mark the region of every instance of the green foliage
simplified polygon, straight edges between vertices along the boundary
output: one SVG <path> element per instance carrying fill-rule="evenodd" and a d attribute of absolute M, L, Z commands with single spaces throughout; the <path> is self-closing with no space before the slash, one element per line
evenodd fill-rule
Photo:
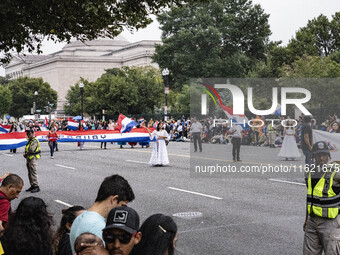
<path fill-rule="evenodd" d="M 4 63 L 9 61 L 13 49 L 20 53 L 26 48 L 29 52 L 34 52 L 41 53 L 41 43 L 44 38 L 54 41 L 65 41 L 69 42 L 72 37 L 82 40 L 91 40 L 104 35 L 113 38 L 123 31 L 124 28 L 131 30 L 145 27 L 153 21 L 148 14 L 156 14 L 171 3 L 180 5 L 185 2 L 192 3 L 198 0 L 148 0 L 144 1 L 134 0 L 125 1 L 113 0 L 83 0 L 81 1 L 69 0 L 47 1 L 43 0 L 25 1 L 13 0 L 1 0 L 0 5 L 0 50 L 7 54 L 0 61 Z"/>
<path fill-rule="evenodd" d="M 9 109 L 12 103 L 12 95 L 10 89 L 2 85 L 0 85 L 0 113 L 1 115 L 5 114 L 9 112 Z"/>
<path fill-rule="evenodd" d="M 124 67 L 120 69 L 115 68 L 109 69 L 94 83 L 83 81 L 84 85 L 84 112 L 91 115 L 101 115 L 102 109 L 105 109 L 105 113 L 109 115 L 114 115 L 119 113 L 128 114 L 153 113 L 155 106 L 160 107 L 164 102 L 164 88 L 162 79 L 158 69 L 149 66 L 147 67 Z M 66 98 L 68 102 L 64 108 L 67 114 L 75 115 L 79 115 L 81 110 L 81 98 L 79 86 L 77 83 L 74 87 L 71 87 L 67 94 Z"/>
<path fill-rule="evenodd" d="M 188 83 L 188 78 L 203 77 L 244 77 L 251 68 L 255 60 L 260 59 L 265 59 L 265 46 L 271 33 L 268 23 L 268 16 L 259 5 L 252 5 L 252 1 L 244 0 L 239 1 L 233 0 L 214 0 L 207 3 L 186 5 L 182 8 L 173 7 L 169 10 L 165 11 L 158 16 L 159 23 L 163 32 L 162 37 L 163 45 L 156 45 L 156 52 L 153 57 L 154 61 L 158 63 L 161 68 L 168 68 L 170 71 L 170 80 L 171 88 L 180 89 L 184 83 Z"/>
<path fill-rule="evenodd" d="M 31 113 L 31 109 L 35 100 L 36 100 L 36 109 L 40 109 L 42 113 L 46 113 L 44 107 L 50 102 L 56 106 L 57 102 L 57 92 L 51 88 L 49 84 L 45 82 L 40 78 L 35 78 L 22 77 L 10 81 L 8 85 L 12 95 L 12 102 L 11 106 L 9 110 L 9 114 L 17 118 Z M 35 91 L 39 92 L 38 93 L 38 97 L 34 95 Z"/>
<path fill-rule="evenodd" d="M 168 103 L 169 109 L 172 114 L 181 113 L 190 113 L 190 89 L 189 85 L 185 84 L 179 92 L 174 90 L 170 90 L 168 97 Z"/>

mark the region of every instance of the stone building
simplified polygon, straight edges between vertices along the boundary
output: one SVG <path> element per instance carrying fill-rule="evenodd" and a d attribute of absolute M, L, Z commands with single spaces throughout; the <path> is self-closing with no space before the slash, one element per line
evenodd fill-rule
<path fill-rule="evenodd" d="M 114 68 L 120 68 L 124 66 L 145 66 L 150 65 L 158 68 L 157 64 L 152 62 L 151 57 L 155 50 L 155 44 L 161 44 L 160 40 L 145 40 L 133 43 L 128 42 L 124 37 L 119 36 L 114 39 L 102 38 L 83 43 L 80 41 L 75 40 L 63 47 L 61 51 L 47 55 L 28 55 L 24 57 L 14 57 L 10 63 L 5 68 L 6 75 L 8 75 L 12 78 L 17 78 L 20 76 L 27 76 L 32 78 L 36 78 L 40 77 L 51 85 L 52 88 L 58 92 L 58 101 L 57 112 L 61 113 L 66 100 L 65 99 L 68 89 L 79 81 L 81 77 L 90 81 L 94 81 L 100 77 L 105 71 L 105 69 Z"/>

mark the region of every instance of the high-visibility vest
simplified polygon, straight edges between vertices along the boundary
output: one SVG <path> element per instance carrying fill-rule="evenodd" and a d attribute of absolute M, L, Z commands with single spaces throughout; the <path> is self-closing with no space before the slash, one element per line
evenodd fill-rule
<path fill-rule="evenodd" d="M 317 183 L 313 189 L 312 184 L 311 172 L 309 172 L 307 187 L 307 207 L 309 215 L 314 215 L 325 218 L 336 218 L 339 212 L 340 195 L 335 193 L 332 188 L 333 181 L 336 171 L 331 171 L 333 170 L 330 166 Z"/>
<path fill-rule="evenodd" d="M 41 152 L 40 148 L 40 144 L 38 140 L 39 139 L 34 138 L 30 140 L 29 140 L 26 146 L 25 151 L 27 153 L 30 146 L 32 146 L 35 140 L 37 141 L 37 147 L 35 151 L 34 150 L 34 154 L 30 155 L 28 159 L 30 160 L 34 158 L 35 156 L 38 160 L 40 157 L 40 152 Z"/>
<path fill-rule="evenodd" d="M 268 133 L 275 133 L 275 131 L 272 125 L 273 124 L 269 124 L 268 127 Z"/>

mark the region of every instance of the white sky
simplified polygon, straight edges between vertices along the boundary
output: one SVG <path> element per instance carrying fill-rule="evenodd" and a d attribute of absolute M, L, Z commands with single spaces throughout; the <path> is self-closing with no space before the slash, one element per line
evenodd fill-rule
<path fill-rule="evenodd" d="M 312 19 L 322 14 L 326 15 L 330 19 L 335 12 L 340 11 L 340 0 L 253 0 L 253 3 L 259 3 L 267 14 L 270 14 L 269 22 L 272 33 L 270 37 L 271 40 L 277 41 L 281 40 L 285 46 L 294 35 L 296 31 L 307 24 L 307 21 Z M 128 41 L 133 42 L 144 40 L 160 40 L 161 34 L 158 23 L 156 20 L 146 28 L 132 34 L 128 31 L 124 31 L 122 34 Z M 60 50 L 66 43 L 55 44 L 52 42 L 45 43 L 42 49 L 45 54 L 49 54 Z M 0 77 L 5 75 L 4 69 L 0 66 Z"/>

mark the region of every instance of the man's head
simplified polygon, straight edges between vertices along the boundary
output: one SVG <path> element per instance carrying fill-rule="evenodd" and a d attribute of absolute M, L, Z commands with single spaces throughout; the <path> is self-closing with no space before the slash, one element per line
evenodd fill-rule
<path fill-rule="evenodd" d="M 18 175 L 14 174 L 10 174 L 2 181 L 0 189 L 6 196 L 9 201 L 13 200 L 19 197 L 19 195 L 23 187 L 24 183 L 22 179 Z"/>
<path fill-rule="evenodd" d="M 75 251 L 77 255 L 81 253 L 87 247 L 82 244 L 90 244 L 97 245 L 101 247 L 104 247 L 104 245 L 101 239 L 97 236 L 91 233 L 87 232 L 85 233 L 83 233 L 76 238 L 74 246 Z"/>
<path fill-rule="evenodd" d="M 315 142 L 312 148 L 313 157 L 315 158 L 316 164 L 316 165 L 320 165 L 327 164 L 329 160 L 330 156 L 330 151 L 327 143 L 323 141 Z"/>
<path fill-rule="evenodd" d="M 134 200 L 135 196 L 133 191 L 127 180 L 122 177 L 123 176 L 117 175 L 111 175 L 113 176 L 106 177 L 102 183 L 99 189 L 95 202 L 101 202 L 109 198 L 110 199 L 114 200 L 112 208 L 113 208 L 119 205 L 123 205 Z"/>
<path fill-rule="evenodd" d="M 312 123 L 312 117 L 309 115 L 305 115 L 307 116 L 304 116 L 303 120 L 305 124 L 310 123 Z"/>
<path fill-rule="evenodd" d="M 28 139 L 32 139 L 34 136 L 34 131 L 30 129 L 28 130 L 26 130 L 26 136 Z"/>
<path fill-rule="evenodd" d="M 111 210 L 107 219 L 106 227 L 103 230 L 103 238 L 106 244 L 106 248 L 109 252 L 110 255 L 128 255 L 131 251 L 135 245 L 139 243 L 142 237 L 141 232 L 138 232 L 139 226 L 139 216 L 137 212 L 133 209 L 129 207 L 125 206 L 121 206 L 115 208 Z"/>

